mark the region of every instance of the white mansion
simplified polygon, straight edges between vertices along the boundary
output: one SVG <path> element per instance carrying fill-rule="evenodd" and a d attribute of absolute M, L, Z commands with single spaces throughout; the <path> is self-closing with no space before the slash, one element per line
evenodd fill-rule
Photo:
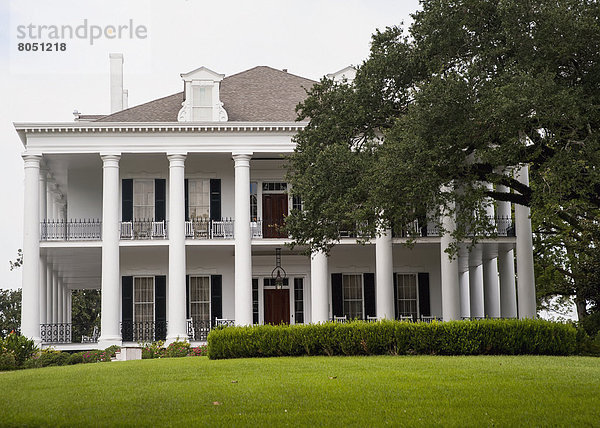
<path fill-rule="evenodd" d="M 25 190 L 22 334 L 44 344 L 71 343 L 71 290 L 101 289 L 101 329 L 82 338 L 103 349 L 107 345 L 158 339 L 204 341 L 209 330 L 218 324 L 317 323 L 329 320 L 390 318 L 419 320 L 494 317 L 535 317 L 536 311 L 529 209 L 500 202 L 488 214 L 493 217 L 499 233 L 451 260 L 444 251 L 451 240 L 431 225 L 416 225 L 420 235 L 412 247 L 401 245 L 408 238 L 388 232 L 366 245 L 357 243 L 351 232 L 341 232 L 340 242 L 326 257 L 322 252 L 309 257 L 284 245 L 289 241 L 280 228 L 289 209 L 301 206 L 301 201 L 289 196 L 282 156 L 294 151 L 293 135 L 306 124 L 296 121 L 295 107 L 315 81 L 262 65 L 227 77 L 203 67 L 181 75 L 184 91 L 127 109 L 122 73 L 123 57 L 111 53 L 111 114 L 102 116 L 78 115 L 73 123 L 18 123 L 14 125 L 24 146 Z M 282 279 L 273 278 L 276 258 L 284 272 Z M 329 77 L 353 76 L 353 69 L 347 68 Z M 526 166 L 520 170 L 520 180 L 528 180 Z"/>

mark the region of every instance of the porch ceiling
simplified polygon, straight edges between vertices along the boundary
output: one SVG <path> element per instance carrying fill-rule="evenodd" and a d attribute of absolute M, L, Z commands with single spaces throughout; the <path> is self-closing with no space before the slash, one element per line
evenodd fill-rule
<path fill-rule="evenodd" d="M 46 255 L 48 260 L 52 265 L 69 289 L 100 289 L 101 285 L 101 248 L 42 248 L 41 253 Z"/>

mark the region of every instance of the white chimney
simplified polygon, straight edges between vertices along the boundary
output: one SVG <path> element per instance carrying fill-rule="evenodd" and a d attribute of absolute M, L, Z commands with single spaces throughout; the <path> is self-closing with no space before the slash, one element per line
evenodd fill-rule
<path fill-rule="evenodd" d="M 124 89 L 126 90 L 123 90 L 123 97 L 122 106 L 123 110 L 128 108 L 128 90 Z"/>
<path fill-rule="evenodd" d="M 110 63 L 110 87 L 111 109 L 111 113 L 114 113 L 123 110 L 124 93 L 123 86 L 123 54 L 119 53 L 109 53 Z"/>

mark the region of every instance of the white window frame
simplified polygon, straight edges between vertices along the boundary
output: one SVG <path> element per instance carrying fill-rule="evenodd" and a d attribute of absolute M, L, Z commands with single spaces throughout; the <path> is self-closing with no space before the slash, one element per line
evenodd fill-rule
<path fill-rule="evenodd" d="M 191 96 L 192 100 L 191 105 L 192 111 L 191 113 L 192 121 L 213 121 L 213 89 L 214 85 L 212 82 L 192 81 L 191 90 Z M 207 91 L 208 95 L 208 104 L 200 104 L 200 101 L 196 99 L 194 94 L 197 87 L 201 90 Z M 197 116 L 197 112 L 207 112 L 206 117 L 201 113 Z"/>
<path fill-rule="evenodd" d="M 198 320 L 201 321 L 206 321 L 210 322 L 212 320 L 211 295 L 211 279 L 210 275 L 190 275 L 189 278 L 188 307 L 190 318 L 194 322 L 194 316 L 192 312 L 192 303 L 208 304 L 208 320 Z M 208 301 L 192 301 L 192 278 L 203 278 L 207 280 L 208 292 Z"/>
<path fill-rule="evenodd" d="M 133 221 L 155 221 L 156 212 L 155 211 L 156 189 L 155 180 L 147 178 L 139 178 L 137 179 L 133 179 Z M 152 189 L 152 193 L 151 204 L 146 205 L 142 205 L 136 204 L 136 195 L 139 195 L 139 192 L 136 192 L 136 184 L 142 182 L 151 183 Z M 136 217 L 136 208 L 145 208 L 152 207 L 152 216 L 149 218 L 142 218 Z"/>
<path fill-rule="evenodd" d="M 400 300 L 407 301 L 415 300 L 416 309 L 415 316 L 417 320 L 421 317 L 419 303 L 420 303 L 419 288 L 418 274 L 416 273 L 396 272 L 394 275 L 396 276 L 395 280 L 396 294 L 396 298 L 394 304 L 399 317 L 402 316 L 410 316 L 408 315 L 403 315 L 400 310 Z M 414 277 L 415 291 L 415 299 L 407 299 L 405 298 L 401 299 L 399 295 L 400 276 L 410 276 Z"/>
<path fill-rule="evenodd" d="M 206 178 L 188 178 L 188 205 L 190 220 L 196 220 L 206 221 L 210 220 L 210 179 Z M 192 205 L 192 200 L 191 183 L 198 183 L 202 181 L 202 188 L 208 191 L 203 192 L 203 197 L 205 197 L 208 203 L 207 205 L 207 210 L 206 217 L 202 216 L 202 218 L 193 217 L 192 212 L 192 208 L 203 207 L 199 205 Z"/>
<path fill-rule="evenodd" d="M 156 298 L 155 293 L 155 276 L 134 276 L 133 281 L 133 323 L 144 322 L 154 322 L 156 314 L 155 302 Z M 150 279 L 151 284 L 152 302 L 148 301 L 136 302 L 136 282 L 142 279 Z M 152 308 L 152 320 L 138 321 L 136 319 L 136 312 L 137 305 L 146 305 L 150 304 L 151 302 Z"/>
<path fill-rule="evenodd" d="M 364 284 L 364 275 L 360 273 L 342 273 L 342 298 L 343 312 L 347 319 L 353 319 L 357 317 L 351 317 L 347 312 L 346 314 L 345 303 L 347 301 L 357 301 L 360 299 L 347 299 L 345 295 L 344 286 L 344 278 L 352 276 L 359 277 L 360 284 L 361 298 L 360 297 L 361 305 L 361 315 L 363 316 L 358 319 L 365 319 Z"/>

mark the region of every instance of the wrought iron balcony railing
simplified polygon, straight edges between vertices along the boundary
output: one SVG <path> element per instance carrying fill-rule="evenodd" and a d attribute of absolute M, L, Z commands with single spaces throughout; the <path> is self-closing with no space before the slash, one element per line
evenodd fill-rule
<path fill-rule="evenodd" d="M 230 326 L 235 325 L 234 320 L 226 319 L 219 319 L 217 318 L 213 320 L 199 320 L 187 319 L 187 331 L 189 340 L 194 341 L 206 341 L 207 337 L 211 330 L 218 328 Z"/>
<path fill-rule="evenodd" d="M 151 342 L 166 339 L 167 329 L 167 321 L 146 321 L 144 322 L 121 322 L 121 330 L 122 340 L 125 342 Z"/>
<path fill-rule="evenodd" d="M 71 343 L 72 339 L 72 323 L 50 323 L 48 324 L 40 324 L 40 336 L 43 343 Z"/>
<path fill-rule="evenodd" d="M 233 239 L 234 235 L 234 219 L 228 219 L 214 220 L 206 219 L 196 219 L 192 220 L 186 221 L 185 226 L 185 234 L 186 238 L 197 239 Z"/>
<path fill-rule="evenodd" d="M 138 220 L 123 222 L 120 225 L 120 235 L 121 239 L 163 239 L 167 238 L 167 221 L 154 221 L 152 218 L 147 220 Z"/>
<path fill-rule="evenodd" d="M 102 224 L 101 220 L 95 219 L 88 219 L 86 220 L 43 220 L 40 224 L 40 241 L 76 241 L 101 240 Z"/>

